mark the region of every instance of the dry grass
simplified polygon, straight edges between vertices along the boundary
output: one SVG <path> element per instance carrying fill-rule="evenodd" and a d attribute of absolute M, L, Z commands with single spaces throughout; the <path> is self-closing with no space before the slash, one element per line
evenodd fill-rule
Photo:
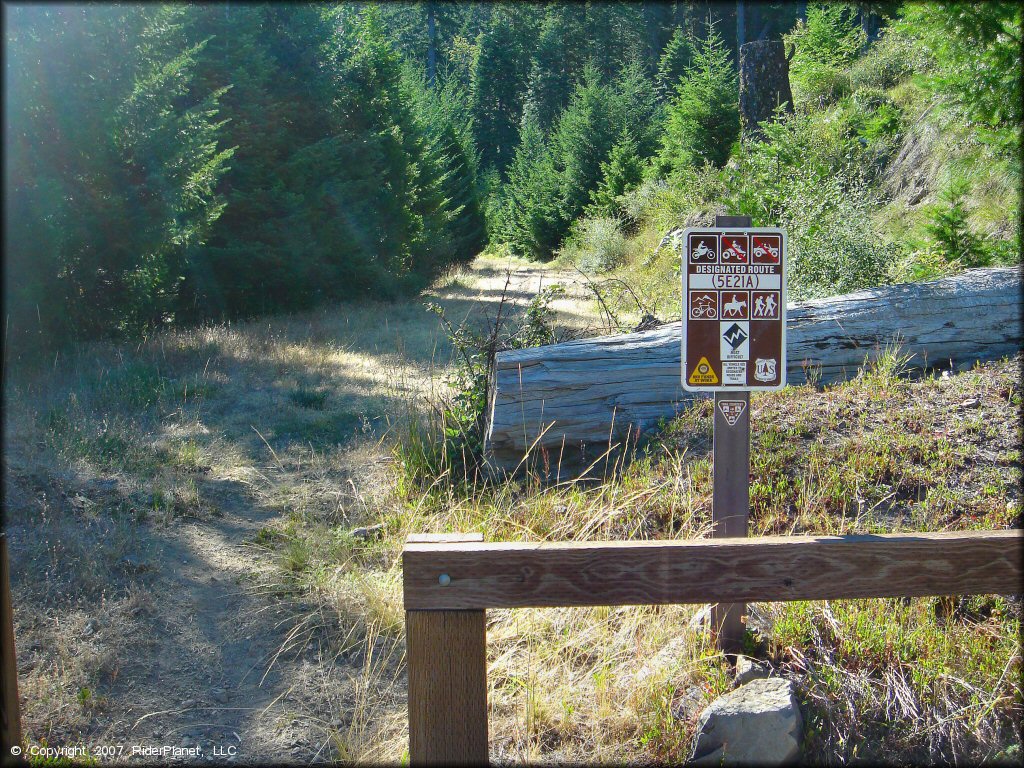
<path fill-rule="evenodd" d="M 404 737 L 401 710 L 402 617 L 397 572 L 384 556 L 350 555 L 350 528 L 379 521 L 396 477 L 387 443 L 405 418 L 417 418 L 444 387 L 453 351 L 436 318 L 418 300 L 390 304 L 369 302 L 265 320 L 162 333 L 137 343 L 92 343 L 43 361 L 13 361 L 4 394 L 5 529 L 10 533 L 24 725 L 30 740 L 59 746 L 103 738 L 135 744 L 139 712 L 167 708 L 168 681 L 141 663 L 167 652 L 153 641 L 187 613 L 218 608 L 216 596 L 203 598 L 172 561 L 202 563 L 227 584 L 224 596 L 251 595 L 236 632 L 281 637 L 279 652 L 248 660 L 292 675 L 280 699 L 259 721 L 264 759 L 288 753 L 288 739 L 300 742 L 291 752 L 306 759 L 383 757 L 405 748 L 384 746 Z M 553 274 L 537 266 L 485 257 L 440 281 L 431 294 L 457 322 L 483 323 L 503 294 L 507 266 L 517 271 L 506 297 L 522 310 L 537 288 L 553 283 Z M 215 616 L 187 616 L 189 630 L 174 648 L 231 663 L 235 634 L 212 634 Z M 566 327 L 582 328 L 590 322 L 587 309 L 566 297 L 555 308 Z M 321 560 L 308 553 L 299 533 L 327 530 Z M 211 683 L 180 669 L 172 682 L 200 693 Z M 177 738 L 188 723 L 185 715 L 151 732 Z M 394 716 L 380 719 L 383 700 Z M 214 636 L 231 646 L 209 647 Z"/>
<path fill-rule="evenodd" d="M 280 759 L 292 739 L 302 744 L 298 759 L 391 762 L 407 758 L 400 550 L 409 532 L 482 531 L 489 540 L 696 538 L 710 527 L 710 410 L 700 405 L 684 414 L 647 454 L 603 481 L 545 486 L 533 479 L 472 485 L 403 471 L 403 439 L 427 423 L 448 371 L 451 351 L 432 316 L 415 304 L 363 304 L 267 321 L 164 334 L 131 348 L 98 344 L 9 385 L 5 462 L 15 557 L 15 591 L 26 730 L 32 740 L 66 743 L 116 731 L 123 703 L 109 696 L 128 655 L 145 656 L 161 606 L 153 601 L 160 574 L 125 572 L 124 557 L 141 559 L 187 519 L 214 523 L 254 516 L 245 534 L 250 560 L 232 562 L 229 572 L 265 604 L 282 610 L 246 616 L 249 626 L 281 639 L 260 668 L 288 669 L 288 684 L 261 722 Z M 1020 391 L 1015 363 L 990 364 L 966 374 L 908 382 L 893 356 L 854 382 L 820 391 L 804 387 L 754 398 L 753 529 L 756 533 L 997 527 L 1020 524 Z M 963 600 L 845 601 L 752 606 L 748 649 L 796 682 L 809 729 L 805 748 L 811 761 L 890 760 L 972 761 L 1012 754 L 1021 737 L 1020 603 L 1005 597 Z M 709 644 L 698 606 L 491 611 L 487 619 L 492 757 L 499 762 L 678 762 L 685 759 L 700 708 L 733 685 L 725 660 Z M 452 317 L 487 311 L 503 290 L 502 263 L 481 259 L 469 273 L 450 275 L 433 290 Z M 594 322 L 593 308 L 569 296 L 559 307 L 561 324 L 577 330 Z M 518 284 L 523 304 L 536 288 Z M 527 280 L 551 280 L 538 269 Z M 84 629 L 97 616 L 99 632 Z"/>

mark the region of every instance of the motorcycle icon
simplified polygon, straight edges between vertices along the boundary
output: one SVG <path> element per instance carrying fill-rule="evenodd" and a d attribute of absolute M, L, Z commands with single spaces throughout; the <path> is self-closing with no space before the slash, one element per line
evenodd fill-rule
<path fill-rule="evenodd" d="M 695 249 L 691 253 L 691 260 L 695 262 L 702 260 L 713 261 L 716 255 L 714 250 L 710 249 L 704 241 L 701 241 Z"/>

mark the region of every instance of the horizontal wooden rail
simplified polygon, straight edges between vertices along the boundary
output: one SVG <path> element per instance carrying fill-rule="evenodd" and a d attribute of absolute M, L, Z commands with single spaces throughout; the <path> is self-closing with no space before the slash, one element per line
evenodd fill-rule
<path fill-rule="evenodd" d="M 835 536 L 793 536 L 685 541 L 532 543 L 435 542 L 408 541 L 403 552 L 405 610 L 479 610 L 488 608 L 749 602 L 965 594 L 1010 593 L 1020 590 L 1022 575 L 1022 530 Z"/>

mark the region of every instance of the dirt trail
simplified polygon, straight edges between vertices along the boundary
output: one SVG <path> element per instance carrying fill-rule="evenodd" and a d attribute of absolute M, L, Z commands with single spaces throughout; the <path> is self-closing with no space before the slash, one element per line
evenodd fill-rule
<path fill-rule="evenodd" d="M 119 745 L 124 749 L 114 760 L 172 761 L 309 762 L 333 758 L 332 736 L 345 725 L 306 687 L 312 666 L 326 663 L 315 632 L 306 632 L 302 623 L 314 608 L 303 604 L 301 595 L 273 593 L 281 581 L 274 551 L 253 544 L 260 532 L 282 522 L 287 514 L 280 505 L 267 502 L 278 490 L 313 482 L 311 467 L 282 461 L 260 433 L 260 444 L 245 426 L 251 414 L 241 415 L 232 445 L 241 445 L 246 433 L 252 446 L 249 461 L 270 466 L 250 467 L 261 478 L 259 491 L 206 466 L 195 475 L 196 494 L 213 513 L 160 524 L 156 520 L 140 523 L 137 538 L 145 540 L 144 555 L 130 551 L 120 562 L 132 578 L 145 585 L 144 595 L 122 611 L 121 620 L 113 620 L 94 607 L 86 611 L 103 618 L 72 621 L 70 657 L 92 648 L 117 648 L 117 660 L 107 663 L 92 714 L 77 728 L 71 719 L 52 732 L 51 745 L 65 738 L 88 746 Z M 494 259 L 481 259 L 431 292 L 456 322 L 481 311 L 492 315 L 502 293 L 521 308 L 540 290 L 556 281 L 568 284 L 568 295 L 553 304 L 563 325 L 582 327 L 594 319 L 579 308 L 583 291 L 573 276 L 530 264 L 507 264 Z M 365 357 L 396 360 L 427 378 L 435 362 L 403 353 L 403 327 L 396 322 L 391 342 L 360 351 Z M 334 466 L 333 482 L 358 496 L 366 465 L 380 458 L 362 454 L 350 465 Z M 273 386 L 273 365 L 257 366 L 257 381 L 238 376 L 236 399 Z M 12 527 L 12 556 L 27 559 L 34 533 L 30 525 Z M 32 642 L 32 648 L 18 648 L 24 671 L 46 663 L 48 649 Z M 416 310 L 411 321 L 436 333 L 437 319 L 424 310 Z M 112 506 L 113 498 L 97 492 L 87 504 Z M 20 500 L 30 520 L 34 515 L 32 492 Z M 364 409 L 376 402 L 372 390 L 352 407 Z M 89 479 L 74 499 L 89 498 Z M 342 678 L 355 670 L 332 670 Z M 133 748 L 149 751 L 133 755 Z M 120 631 L 132 637 L 114 637 Z"/>
<path fill-rule="evenodd" d="M 126 744 L 199 748 L 204 757 L 230 759 L 234 753 L 243 761 L 279 760 L 290 754 L 301 759 L 298 741 L 285 729 L 274 729 L 275 705 L 287 703 L 287 661 L 281 665 L 271 665 L 287 631 L 287 610 L 254 592 L 249 576 L 268 565 L 259 561 L 245 544 L 270 516 L 251 507 L 252 512 L 227 513 L 211 522 L 191 522 L 166 532 L 159 544 L 159 569 L 151 583 L 156 611 L 152 624 L 158 641 L 151 658 L 133 660 L 118 678 L 124 682 L 107 693 L 108 699 L 123 703 L 123 731 L 117 736 Z"/>

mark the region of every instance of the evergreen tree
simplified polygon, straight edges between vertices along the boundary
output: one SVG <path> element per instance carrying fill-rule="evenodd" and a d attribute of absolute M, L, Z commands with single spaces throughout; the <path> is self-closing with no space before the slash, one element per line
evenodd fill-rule
<path fill-rule="evenodd" d="M 601 177 L 601 164 L 607 157 L 619 133 L 623 116 L 622 104 L 614 98 L 612 90 L 601 82 L 600 75 L 596 67 L 588 65 L 583 80 L 575 90 L 568 106 L 559 119 L 557 127 L 552 137 L 552 148 L 560 178 L 559 211 L 562 233 L 566 232 L 571 222 L 583 209 L 589 199 L 591 191 L 597 187 Z"/>
<path fill-rule="evenodd" d="M 613 85 L 612 102 L 610 118 L 614 124 L 617 132 L 627 128 L 637 145 L 638 155 L 645 160 L 656 153 L 664 120 L 665 108 L 658 100 L 655 83 L 645 72 L 640 62 L 635 60 L 625 65 Z"/>
<path fill-rule="evenodd" d="M 1020 4 L 1015 2 L 990 2 L 980 4 L 940 3 L 905 4 L 899 29 L 919 41 L 935 60 L 934 69 L 928 75 L 928 84 L 980 123 L 997 130 L 997 142 L 1010 151 L 1019 152 L 1019 127 L 1022 117 L 1021 72 L 1022 12 Z"/>
<path fill-rule="evenodd" d="M 602 179 L 597 189 L 592 193 L 591 202 L 587 209 L 587 216 L 617 216 L 619 212 L 619 201 L 625 193 L 637 187 L 642 180 L 644 167 L 636 142 L 628 130 L 623 132 L 618 142 L 613 148 L 608 161 L 601 164 Z"/>
<path fill-rule="evenodd" d="M 231 85 L 222 98 L 224 143 L 235 148 L 235 155 L 222 183 L 226 205 L 206 244 L 191 262 L 181 301 L 182 311 L 193 317 L 229 315 L 248 315 L 286 305 L 289 297 L 305 291 L 297 271 L 282 254 L 287 250 L 289 233 L 282 222 L 289 194 L 280 171 L 296 147 L 314 139 L 300 134 L 308 119 L 299 124 L 294 117 L 309 111 L 300 104 L 296 80 L 305 75 L 274 54 L 274 36 L 279 33 L 281 21 L 266 4 L 236 6 L 200 4 L 190 8 L 191 37 L 209 41 L 197 61 L 196 88 L 212 89 Z"/>
<path fill-rule="evenodd" d="M 528 98 L 534 103 L 541 128 L 547 132 L 565 106 L 573 89 L 574 81 L 583 64 L 579 54 L 583 49 L 583 31 L 578 7 L 557 5 L 549 8 L 541 26 L 536 52 L 532 62 L 528 93 Z"/>
<path fill-rule="evenodd" d="M 447 82 L 435 91 L 414 70 L 406 68 L 406 87 L 419 129 L 425 136 L 429 172 L 438 179 L 445 224 L 444 231 L 435 235 L 449 240 L 450 250 L 444 257 L 444 263 L 465 262 L 477 255 L 487 242 L 483 205 L 477 176 L 479 159 L 472 137 L 472 120 L 464 93 L 455 81 Z"/>
<path fill-rule="evenodd" d="M 505 195 L 501 211 L 500 235 L 516 254 L 537 259 L 550 259 L 560 239 L 560 224 L 558 206 L 559 182 L 550 151 L 539 123 L 536 107 L 529 101 L 525 108 L 520 133 L 521 139 L 509 169 Z"/>
<path fill-rule="evenodd" d="M 669 175 L 678 170 L 707 162 L 720 167 L 727 161 L 732 145 L 738 139 L 740 128 L 738 109 L 738 78 L 721 37 L 712 26 L 708 35 L 697 47 L 692 65 L 676 88 L 676 95 L 667 112 L 665 130 L 655 168 L 663 175 Z"/>
<path fill-rule="evenodd" d="M 517 141 L 517 132 L 521 117 L 524 98 L 530 74 L 533 43 L 537 35 L 537 7 L 525 4 L 496 7 L 486 28 L 477 39 L 477 57 L 474 67 L 471 95 L 477 142 L 485 166 L 493 165 L 503 171 L 512 158 Z"/>
<path fill-rule="evenodd" d="M 585 6 L 585 37 L 588 62 L 596 67 L 601 76 L 609 80 L 613 79 L 627 62 L 634 60 L 639 61 L 649 70 L 653 70 L 654 60 L 648 58 L 647 32 L 643 15 L 639 13 L 635 3 L 616 0 L 588 0 Z"/>
<path fill-rule="evenodd" d="M 231 152 L 218 148 L 217 92 L 190 93 L 196 58 L 203 44 L 189 45 L 182 30 L 183 6 L 25 6 L 8 9 L 9 130 L 5 150 L 9 162 L 5 194 L 8 218 L 5 294 L 11 343 L 26 335 L 49 342 L 138 330 L 144 326 L 170 320 L 183 271 L 223 207 L 214 190 Z"/>
<path fill-rule="evenodd" d="M 661 56 L 658 63 L 657 86 L 659 96 L 664 100 L 670 100 L 674 94 L 676 86 L 692 62 L 693 54 L 691 41 L 682 28 L 677 27 Z"/>

